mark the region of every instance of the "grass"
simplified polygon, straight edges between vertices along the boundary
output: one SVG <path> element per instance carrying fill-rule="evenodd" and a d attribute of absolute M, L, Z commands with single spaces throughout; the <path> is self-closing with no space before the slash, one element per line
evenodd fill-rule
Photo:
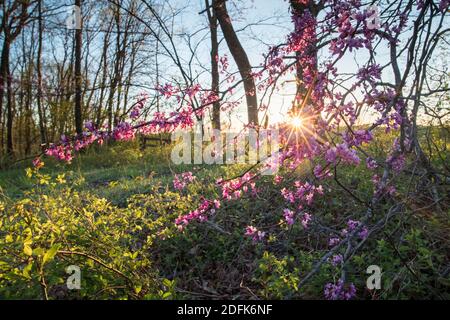
<path fill-rule="evenodd" d="M 174 173 L 188 170 L 190 166 L 172 166 L 169 161 L 170 149 L 166 147 L 162 148 L 157 147 L 149 148 L 141 151 L 136 144 L 132 143 L 117 143 L 111 146 L 90 149 L 83 153 L 76 156 L 70 165 L 44 157 L 45 166 L 42 170 L 42 174 L 48 174 L 53 177 L 63 173 L 75 180 L 80 180 L 81 186 L 96 194 L 104 196 L 114 201 L 117 196 L 126 197 L 134 193 L 142 193 L 147 185 L 156 181 L 167 184 L 173 179 Z M 30 189 L 33 185 L 26 175 L 26 168 L 32 166 L 31 160 L 8 170 L 0 171 L 0 187 L 8 197 L 16 198 L 22 196 L 24 192 Z"/>
<path fill-rule="evenodd" d="M 63 173 L 69 176 L 74 180 L 79 180 L 79 187 L 106 198 L 114 203 L 120 203 L 133 194 L 145 193 L 147 186 L 156 184 L 164 186 L 171 185 L 175 174 L 190 171 L 194 172 L 199 179 L 214 182 L 217 177 L 238 174 L 240 169 L 245 168 L 245 165 L 196 165 L 186 164 L 174 165 L 170 159 L 171 146 L 151 147 L 141 150 L 136 142 L 122 142 L 106 147 L 94 147 L 76 156 L 70 164 L 59 162 L 49 158 L 44 158 L 45 165 L 41 172 L 54 177 Z M 33 187 L 32 182 L 26 176 L 26 168 L 32 167 L 31 160 L 6 170 L 0 171 L 0 188 L 6 196 L 13 198 L 20 198 L 25 192 Z"/>

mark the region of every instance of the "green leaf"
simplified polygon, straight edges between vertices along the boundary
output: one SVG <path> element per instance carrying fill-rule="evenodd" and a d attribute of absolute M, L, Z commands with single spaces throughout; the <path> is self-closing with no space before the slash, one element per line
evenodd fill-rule
<path fill-rule="evenodd" d="M 162 295 L 162 299 L 169 299 L 167 298 L 171 297 L 172 293 L 170 292 L 166 292 Z"/>
<path fill-rule="evenodd" d="M 6 235 L 5 239 L 6 243 L 10 243 L 13 242 L 13 236 L 9 234 L 7 235 Z"/>
<path fill-rule="evenodd" d="M 135 293 L 138 294 L 141 292 L 142 288 L 142 286 L 137 286 L 133 289 L 135 289 Z"/>
<path fill-rule="evenodd" d="M 163 285 L 168 288 L 172 287 L 173 283 L 174 282 L 170 280 L 165 278 L 162 282 Z"/>
<path fill-rule="evenodd" d="M 30 272 L 32 268 L 33 264 L 33 262 L 30 262 L 23 270 L 23 276 L 24 276 L 29 279 L 31 279 Z"/>
<path fill-rule="evenodd" d="M 54 245 L 44 254 L 43 259 L 43 264 L 52 260 L 53 260 L 57 252 L 61 246 L 59 243 Z"/>
<path fill-rule="evenodd" d="M 29 244 L 24 243 L 24 247 L 23 251 L 26 255 L 31 256 L 33 252 L 33 251 Z"/>

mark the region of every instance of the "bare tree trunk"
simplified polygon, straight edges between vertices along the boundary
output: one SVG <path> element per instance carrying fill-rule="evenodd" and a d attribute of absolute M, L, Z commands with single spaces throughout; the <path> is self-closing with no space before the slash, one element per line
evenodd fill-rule
<path fill-rule="evenodd" d="M 120 62 L 121 50 L 120 41 L 121 30 L 120 23 L 121 19 L 120 14 L 120 9 L 117 8 L 115 13 L 116 31 L 117 32 L 116 37 L 116 53 L 115 57 L 114 70 L 111 83 L 109 95 L 108 100 L 108 130 L 112 132 L 113 122 L 113 117 L 114 113 L 113 108 L 114 97 L 119 80 L 119 74 Z"/>
<path fill-rule="evenodd" d="M 12 87 L 12 81 L 10 72 L 9 63 L 10 45 L 9 40 L 5 40 L 6 46 L 4 47 L 5 53 L 5 72 L 6 70 L 5 76 L 6 80 L 7 100 L 7 118 L 6 122 L 7 138 L 6 153 L 7 151 L 8 156 L 13 156 L 14 152 L 13 141 L 13 107 L 12 94 L 13 96 Z"/>
<path fill-rule="evenodd" d="M 0 150 L 3 150 L 3 138 L 4 134 L 3 129 L 3 117 L 2 119 L 3 113 L 2 115 L 3 107 L 3 101 L 8 74 L 7 71 L 7 66 L 8 62 L 7 53 L 8 49 L 7 40 L 5 37 L 2 49 L 1 59 L 0 66 L 0 121 L 2 121 L 2 137 L 1 141 Z"/>
<path fill-rule="evenodd" d="M 39 16 L 38 23 L 38 41 L 37 64 L 37 79 L 38 77 L 37 99 L 38 117 L 40 134 L 41 140 L 41 147 L 44 148 L 47 142 L 46 136 L 46 132 L 44 123 L 42 107 L 42 68 L 41 64 L 42 54 L 43 31 L 42 18 L 42 0 L 39 0 L 38 5 L 38 12 Z"/>
<path fill-rule="evenodd" d="M 217 18 L 213 10 L 212 13 L 209 8 L 210 7 L 209 0 L 205 0 L 211 36 L 211 90 L 218 98 L 219 90 L 219 81 L 218 58 L 218 52 L 219 48 L 217 32 L 218 24 Z M 213 129 L 221 130 L 220 109 L 220 102 L 216 100 L 213 104 L 212 121 L 212 125 Z M 212 6 L 214 7 L 216 0 L 212 0 Z"/>
<path fill-rule="evenodd" d="M 252 69 L 247 55 L 238 38 L 231 22 L 231 20 L 226 7 L 225 0 L 216 0 L 214 4 L 213 8 L 230 51 L 238 67 L 244 86 L 247 104 L 248 120 L 248 124 L 258 125 L 258 106 L 255 82 L 252 73 Z"/>
<path fill-rule="evenodd" d="M 81 64 L 81 57 L 82 35 L 82 29 L 80 25 L 75 31 L 75 107 L 74 112 L 76 133 L 81 136 L 83 128 L 82 121 L 82 87 Z M 81 9 L 81 0 L 75 0 L 75 5 Z"/>
<path fill-rule="evenodd" d="M 293 111 L 296 113 L 301 113 L 308 118 L 312 118 L 316 116 L 315 111 L 308 108 L 308 104 L 304 103 L 304 99 L 309 99 L 308 94 L 309 87 L 304 80 L 305 66 L 300 62 L 300 58 L 307 55 L 311 56 L 315 59 L 315 63 L 314 70 L 317 71 L 317 51 L 316 42 L 314 42 L 309 44 L 304 52 L 296 52 L 297 63 L 296 64 L 296 96 L 293 102 Z M 294 0 L 290 0 L 291 7 L 292 13 L 298 16 L 302 15 L 307 11 L 309 11 L 313 17 L 317 17 L 317 15 L 320 9 L 315 3 L 314 1 L 310 1 L 306 4 L 303 4 L 302 2 Z M 305 107 L 300 111 L 301 106 Z"/>
<path fill-rule="evenodd" d="M 31 128 L 33 122 L 32 119 L 32 96 L 33 98 L 31 81 L 32 77 L 32 68 L 28 67 L 29 71 L 28 72 L 27 79 L 28 83 L 25 87 L 24 94 L 27 97 L 24 99 L 25 109 L 26 116 L 24 126 L 25 124 L 25 146 L 24 150 L 25 156 L 29 155 L 31 152 L 32 143 L 31 138 L 32 131 Z M 29 61 L 33 61 L 31 56 Z"/>

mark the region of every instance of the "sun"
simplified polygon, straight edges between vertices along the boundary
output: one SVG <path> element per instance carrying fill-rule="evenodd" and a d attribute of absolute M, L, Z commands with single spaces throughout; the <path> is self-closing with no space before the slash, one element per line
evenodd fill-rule
<path fill-rule="evenodd" d="M 296 116 L 292 117 L 289 121 L 289 122 L 294 128 L 299 129 L 303 126 L 303 120 L 302 118 L 298 116 Z"/>

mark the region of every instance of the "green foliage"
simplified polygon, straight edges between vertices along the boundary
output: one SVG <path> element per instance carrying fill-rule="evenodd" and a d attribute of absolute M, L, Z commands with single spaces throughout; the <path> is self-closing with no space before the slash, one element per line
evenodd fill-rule
<path fill-rule="evenodd" d="M 36 181 L 36 186 L 27 193 L 27 197 L 17 201 L 2 201 L 0 251 L 0 296 L 7 298 L 95 298 L 172 298 L 176 296 L 173 291 L 174 283 L 159 278 L 148 253 L 156 239 L 171 237 L 175 230 L 173 222 L 176 216 L 185 211 L 188 200 L 175 193 L 167 192 L 162 193 L 156 188 L 149 190 L 149 194 L 132 196 L 124 209 L 113 205 L 104 198 L 100 198 L 87 192 L 79 192 L 61 176 L 53 179 L 34 170 L 29 170 L 28 174 Z M 70 265 L 78 265 L 82 271 L 81 291 L 75 292 L 57 289 L 63 287 L 67 278 L 64 269 Z"/>
<path fill-rule="evenodd" d="M 263 255 L 259 262 L 255 280 L 259 282 L 262 285 L 261 294 L 264 298 L 274 298 L 281 299 L 293 293 L 298 291 L 298 286 L 300 271 L 295 265 L 295 258 L 291 256 L 286 256 L 280 259 L 279 259 L 272 254 L 266 251 Z"/>

